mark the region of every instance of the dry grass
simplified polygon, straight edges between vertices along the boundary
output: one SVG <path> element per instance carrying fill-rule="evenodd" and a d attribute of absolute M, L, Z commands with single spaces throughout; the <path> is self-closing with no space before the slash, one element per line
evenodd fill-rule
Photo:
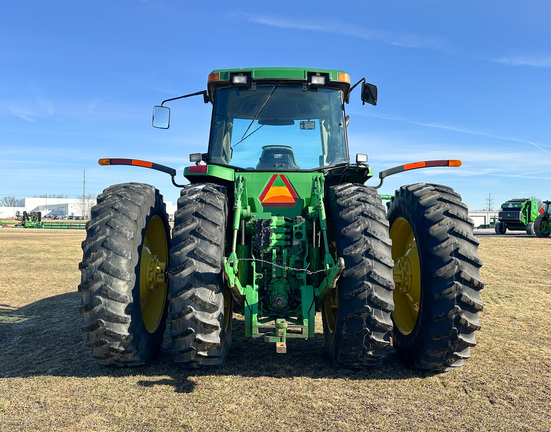
<path fill-rule="evenodd" d="M 525 430 L 548 431 L 551 427 L 551 240 L 518 236 L 482 236 L 479 253 L 484 262 L 482 277 L 486 284 L 482 295 L 486 306 L 480 317 L 483 328 L 478 334 L 479 344 L 464 367 L 449 373 L 433 374 L 408 370 L 391 354 L 384 367 L 376 370 L 353 371 L 334 369 L 323 357 L 323 339 L 321 335 L 309 341 L 290 341 L 287 355 L 276 355 L 274 346 L 243 338 L 242 321 L 235 320 L 234 344 L 227 364 L 219 370 L 191 372 L 177 368 L 170 361 L 166 342 L 160 357 L 150 366 L 133 369 L 104 368 L 95 364 L 84 346 L 84 337 L 80 330 L 79 295 L 76 290 L 79 280 L 80 243 L 86 234 L 81 231 L 59 231 L 2 229 L 0 238 L 0 431 L 44 430 L 73 431 L 161 431 L 281 430 L 314 431 L 407 430 Z"/>

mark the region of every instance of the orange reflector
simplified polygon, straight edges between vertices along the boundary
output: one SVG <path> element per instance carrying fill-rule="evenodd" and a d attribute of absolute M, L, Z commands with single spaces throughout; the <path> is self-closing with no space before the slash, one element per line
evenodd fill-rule
<path fill-rule="evenodd" d="M 215 81 L 219 81 L 220 79 L 220 73 L 210 73 L 208 77 L 208 82 Z"/>
<path fill-rule="evenodd" d="M 418 162 L 414 163 L 406 164 L 402 167 L 404 167 L 404 170 L 409 170 L 418 168 L 422 168 L 426 166 L 426 162 Z"/>
<path fill-rule="evenodd" d="M 146 161 L 130 159 L 118 158 L 103 158 L 98 160 L 99 165 L 119 165 L 136 166 L 148 168 L 164 172 L 174 177 L 176 174 L 176 170 L 170 167 Z"/>
<path fill-rule="evenodd" d="M 449 160 L 449 166 L 452 167 L 460 167 L 462 164 L 461 160 Z"/>
<path fill-rule="evenodd" d="M 345 82 L 350 83 L 350 78 L 348 74 L 344 73 L 339 73 L 338 76 L 338 80 L 341 81 Z"/>
<path fill-rule="evenodd" d="M 140 166 L 150 168 L 152 167 L 152 163 L 150 162 L 143 161 L 139 160 L 132 160 L 132 165 Z"/>

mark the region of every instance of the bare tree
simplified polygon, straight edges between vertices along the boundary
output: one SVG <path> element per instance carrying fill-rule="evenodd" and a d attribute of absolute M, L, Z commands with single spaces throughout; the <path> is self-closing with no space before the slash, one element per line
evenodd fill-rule
<path fill-rule="evenodd" d="M 532 196 L 528 199 L 533 199 L 537 201 L 538 209 L 538 210 L 543 208 L 543 201 L 540 199 L 534 196 Z"/>
<path fill-rule="evenodd" d="M 3 207 L 16 207 L 19 200 L 15 197 L 9 196 L 5 196 L 7 197 L 2 197 L 0 200 L 0 206 Z"/>
<path fill-rule="evenodd" d="M 91 195 L 86 195 L 82 197 L 79 206 L 82 212 L 83 218 L 84 219 L 90 219 L 90 216 L 91 208 L 93 205 L 96 198 L 96 197 L 97 196 L 89 194 Z"/>

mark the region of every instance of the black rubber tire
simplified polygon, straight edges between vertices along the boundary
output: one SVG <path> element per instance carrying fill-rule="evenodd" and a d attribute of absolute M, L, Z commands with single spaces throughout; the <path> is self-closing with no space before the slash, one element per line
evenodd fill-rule
<path fill-rule="evenodd" d="M 478 314 L 483 308 L 480 298 L 480 291 L 483 287 L 479 274 L 482 263 L 477 254 L 478 240 L 473 234 L 473 225 L 468 216 L 468 208 L 451 188 L 439 185 L 420 183 L 401 187 L 392 199 L 388 212 L 393 250 L 399 243 L 393 234 L 393 226 L 399 218 L 405 219 L 411 228 L 416 242 L 420 269 L 420 304 L 412 331 L 408 334 L 402 334 L 395 321 L 395 314 L 400 313 L 396 296 L 400 293 L 397 285 L 395 292 L 395 309 L 393 313 L 394 328 L 393 333 L 393 346 L 408 365 L 423 369 L 438 371 L 449 370 L 462 365 L 464 360 L 470 357 L 470 348 L 476 345 L 474 332 L 480 328 Z M 393 252 L 396 267 L 399 260 Z"/>
<path fill-rule="evenodd" d="M 526 225 L 526 233 L 529 235 L 534 235 L 535 233 L 534 226 L 534 222 L 531 222 Z"/>
<path fill-rule="evenodd" d="M 545 225 L 550 224 L 549 219 L 547 219 L 542 216 L 538 216 L 535 221 L 534 224 L 534 232 L 536 236 L 542 238 L 549 237 L 550 233 Z"/>
<path fill-rule="evenodd" d="M 330 188 L 328 200 L 328 214 L 332 228 L 331 236 L 336 248 L 336 256 L 344 258 L 345 267 L 337 283 L 337 291 L 328 297 L 322 309 L 322 316 L 326 352 L 335 365 L 340 367 L 355 368 L 380 365 L 387 354 L 390 343 L 390 332 L 392 328 L 391 313 L 393 309 L 392 292 L 394 285 L 392 278 L 391 244 L 388 233 L 388 223 L 381 199 L 375 189 L 363 185 L 351 184 L 344 184 Z"/>
<path fill-rule="evenodd" d="M 506 227 L 504 223 L 500 221 L 497 221 L 495 225 L 495 230 L 496 234 L 498 234 L 502 235 L 506 233 Z"/>
<path fill-rule="evenodd" d="M 178 209 L 175 216 L 169 287 L 169 320 L 171 324 L 172 350 L 174 360 L 179 366 L 187 368 L 202 368 L 222 365 L 227 357 L 231 343 L 232 305 L 231 294 L 224 287 L 221 264 L 224 253 L 228 206 L 225 187 L 212 184 L 192 184 L 184 187 L 178 200 Z"/>
<path fill-rule="evenodd" d="M 167 260 L 170 243 L 168 220 L 162 196 L 153 186 L 139 183 L 128 183 L 110 186 L 98 197 L 97 204 L 91 209 L 91 220 L 86 224 L 87 236 L 82 244 L 83 259 L 79 266 L 81 273 L 81 283 L 78 287 L 82 297 L 81 313 L 84 321 L 82 329 L 87 335 L 87 347 L 91 348 L 93 357 L 101 364 L 119 366 L 135 366 L 147 363 L 159 352 L 165 330 L 168 304 L 166 300 L 166 287 L 160 305 L 159 312 L 160 322 L 156 330 L 150 333 L 147 329 L 142 314 L 140 292 L 140 268 L 143 244 L 150 221 L 155 220 L 154 225 L 161 227 L 158 217 L 163 224 L 166 243 L 166 254 Z"/>

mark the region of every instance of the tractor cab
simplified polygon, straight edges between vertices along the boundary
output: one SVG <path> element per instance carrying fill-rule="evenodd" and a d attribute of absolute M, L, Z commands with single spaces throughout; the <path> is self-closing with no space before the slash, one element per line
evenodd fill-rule
<path fill-rule="evenodd" d="M 189 155 L 192 162 L 228 167 L 236 171 L 313 171 L 349 164 L 346 130 L 348 119 L 345 114 L 344 103 L 348 102 L 350 93 L 357 84 L 351 87 L 349 75 L 342 71 L 315 69 L 285 68 L 256 68 L 215 70 L 208 76 L 208 90 L 183 97 L 203 94 L 205 101 L 213 104 L 208 152 Z M 167 106 L 156 106 L 154 118 L 154 127 L 168 128 L 170 115 Z M 362 80 L 362 101 L 376 105 L 377 87 Z"/>
<path fill-rule="evenodd" d="M 240 170 L 269 170 L 287 171 L 310 170 L 348 163 L 344 107 L 345 92 L 349 90 L 348 76 L 344 74 L 340 77 L 343 81 L 331 82 L 328 75 L 314 74 L 309 77 L 302 70 L 299 79 L 289 80 L 264 79 L 258 80 L 254 70 L 249 72 L 228 72 L 228 80 L 222 72 L 211 73 L 209 84 L 209 96 L 213 104 L 213 110 L 207 163 L 231 166 Z"/>

